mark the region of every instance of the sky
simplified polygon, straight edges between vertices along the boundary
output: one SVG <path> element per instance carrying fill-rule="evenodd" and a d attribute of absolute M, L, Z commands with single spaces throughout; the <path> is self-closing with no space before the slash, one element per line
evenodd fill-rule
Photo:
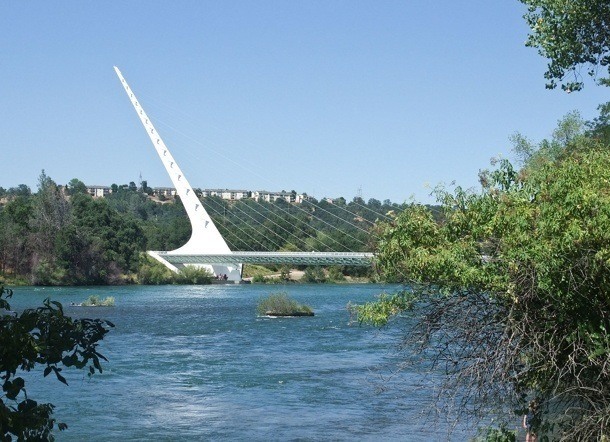
<path fill-rule="evenodd" d="M 433 203 L 432 189 L 440 184 L 477 188 L 477 173 L 490 166 L 491 158 L 512 158 L 509 137 L 517 131 L 536 142 L 550 136 L 558 120 L 575 109 L 586 119 L 595 118 L 597 105 L 610 99 L 609 90 L 588 81 L 581 93 L 545 90 L 545 59 L 524 45 L 528 29 L 522 17 L 526 9 L 518 0 L 232 1 L 67 1 L 58 2 L 9 0 L 0 3 L 0 186 L 7 188 L 27 183 L 35 191 L 41 170 L 61 185 L 75 178 L 93 186 L 145 181 L 152 187 L 172 185 L 112 67 L 120 69 L 193 187 L 305 192 L 316 197 L 340 197 Z"/>

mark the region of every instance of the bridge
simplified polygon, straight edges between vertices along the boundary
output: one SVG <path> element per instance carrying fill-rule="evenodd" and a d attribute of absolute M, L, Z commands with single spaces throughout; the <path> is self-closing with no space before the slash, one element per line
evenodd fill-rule
<path fill-rule="evenodd" d="M 203 264 L 233 264 L 237 259 L 240 263 L 257 264 L 271 264 L 314 265 L 324 266 L 333 265 L 356 266 L 370 266 L 373 258 L 373 253 L 339 252 L 252 252 L 238 251 L 227 254 L 177 254 L 169 252 L 148 252 L 151 254 L 156 254 L 160 258 L 174 265 Z"/>
<path fill-rule="evenodd" d="M 177 273 L 185 266 L 204 267 L 215 275 L 226 274 L 229 280 L 237 281 L 241 280 L 243 264 L 271 264 L 367 266 L 372 264 L 373 254 L 354 252 L 263 252 L 231 251 L 227 244 L 175 160 L 132 90 L 116 65 L 114 69 L 143 126 L 174 185 L 187 213 L 192 229 L 191 237 L 185 245 L 173 251 L 148 251 L 149 255 Z"/>

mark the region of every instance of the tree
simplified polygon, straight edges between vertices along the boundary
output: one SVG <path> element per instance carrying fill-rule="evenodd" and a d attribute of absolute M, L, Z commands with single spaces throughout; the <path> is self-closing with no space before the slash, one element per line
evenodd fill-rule
<path fill-rule="evenodd" d="M 153 191 L 153 189 L 149 187 L 146 180 L 142 180 L 140 183 L 140 187 L 139 191 L 143 193 L 148 195 L 152 195 Z"/>
<path fill-rule="evenodd" d="M 39 177 L 38 191 L 34 198 L 33 215 L 30 221 L 31 230 L 32 230 L 31 240 L 35 255 L 34 260 L 39 264 L 48 265 L 54 268 L 54 251 L 56 238 L 60 231 L 71 222 L 71 214 L 70 205 L 64 193 L 51 178 L 47 176 L 43 169 Z"/>
<path fill-rule="evenodd" d="M 368 208 L 374 211 L 379 211 L 381 207 L 381 201 L 378 200 L 373 198 L 370 198 L 368 202 Z"/>
<path fill-rule="evenodd" d="M 567 147 L 579 137 L 584 135 L 584 130 L 586 126 L 591 126 L 591 123 L 585 123 L 582 119 L 579 112 L 573 111 L 568 114 L 559 120 L 550 140 L 544 140 L 537 145 L 532 142 L 524 136 L 518 133 L 515 134 L 510 138 L 513 144 L 513 151 L 521 165 L 528 164 L 528 169 L 535 168 L 537 163 L 544 163 L 550 160 L 555 160 L 564 155 Z"/>
<path fill-rule="evenodd" d="M 16 187 L 12 187 L 7 190 L 7 195 L 15 197 L 18 196 L 22 196 L 26 197 L 31 195 L 31 190 L 28 185 L 23 184 L 21 184 Z"/>
<path fill-rule="evenodd" d="M 29 242 L 30 232 L 30 221 L 33 215 L 33 205 L 31 196 L 17 196 L 10 200 L 0 212 L 0 255 L 2 271 L 20 275 L 29 273 L 31 269 L 31 259 L 32 249 Z"/>
<path fill-rule="evenodd" d="M 485 175 L 481 193 L 437 190 L 445 215 L 438 221 L 426 207 L 413 204 L 392 221 L 379 224 L 379 239 L 376 262 L 378 269 L 388 277 L 399 278 L 408 283 L 403 291 L 353 309 L 359 320 L 381 325 L 394 317 L 406 317 L 415 324 L 404 342 L 420 356 L 425 353 L 434 367 L 447 374 L 440 388 L 439 405 L 453 404 L 456 416 L 478 419 L 497 413 L 501 416 L 511 416 L 513 410 L 524 410 L 527 399 L 538 398 L 544 413 L 539 434 L 562 440 L 599 440 L 610 435 L 610 239 L 610 194 L 607 189 L 610 178 L 610 154 L 607 145 L 583 135 L 564 138 L 561 151 L 551 150 L 549 155 L 538 154 L 518 172 L 506 159 L 493 171 Z M 416 308 L 418 321 L 407 312 Z"/>
<path fill-rule="evenodd" d="M 68 193 L 69 195 L 73 195 L 77 193 L 87 193 L 87 187 L 83 182 L 76 178 L 73 178 L 68 184 Z"/>
<path fill-rule="evenodd" d="M 53 373 L 58 380 L 67 385 L 67 381 L 62 374 L 63 368 L 74 367 L 79 369 L 88 368 L 89 376 L 102 371 L 100 360 L 107 359 L 97 351 L 98 344 L 114 325 L 108 321 L 93 319 L 73 319 L 64 315 L 63 309 L 60 303 L 46 299 L 41 307 L 25 310 L 19 316 L 10 310 L 10 306 L 6 299 L 12 296 L 12 291 L 0 287 L 0 378 L 3 395 L 0 399 L 0 438 L 4 441 L 15 437 L 19 440 L 53 440 L 52 431 L 56 427 L 60 430 L 66 429 L 67 425 L 56 421 L 52 416 L 54 405 L 49 403 L 39 403 L 26 394 L 25 382 L 23 378 L 17 375 L 19 371 L 30 371 L 38 366 L 45 366 L 43 376 Z"/>
<path fill-rule="evenodd" d="M 145 247 L 145 238 L 141 228 L 135 220 L 122 216 L 110 207 L 106 199 L 93 199 L 88 196 L 78 194 L 72 200 L 72 207 L 74 219 L 74 224 L 79 234 L 88 236 L 87 242 L 98 251 L 91 252 L 97 256 L 101 254 L 102 262 L 90 262 L 89 265 L 103 266 L 107 280 L 113 280 L 119 270 L 127 272 L 136 270 L 138 266 L 139 254 Z"/>
<path fill-rule="evenodd" d="M 82 285 L 111 283 L 116 281 L 116 269 L 104 257 L 102 245 L 91 233 L 72 224 L 61 230 L 56 238 L 55 251 L 55 257 L 60 273 L 54 277 L 60 281 L 49 280 L 49 284 L 66 284 Z"/>
<path fill-rule="evenodd" d="M 582 89 L 584 84 L 581 69 L 585 67 L 589 76 L 596 78 L 600 67 L 610 72 L 610 3 L 606 0 L 519 0 L 528 6 L 528 11 L 524 16 L 531 30 L 525 45 L 537 48 L 540 55 L 550 60 L 544 77 L 548 80 L 546 87 L 552 89 L 561 84 L 562 89 L 569 92 Z M 601 83 L 607 83 L 609 79 L 604 79 Z"/>
<path fill-rule="evenodd" d="M 303 282 L 310 283 L 326 283 L 326 278 L 324 272 L 321 267 L 317 266 L 308 266 L 305 270 L 302 278 Z"/>

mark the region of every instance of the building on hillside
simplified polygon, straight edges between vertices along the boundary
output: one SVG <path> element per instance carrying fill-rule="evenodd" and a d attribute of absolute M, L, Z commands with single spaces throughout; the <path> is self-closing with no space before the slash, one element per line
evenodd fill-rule
<path fill-rule="evenodd" d="M 203 189 L 198 192 L 199 197 L 206 197 L 213 196 L 218 197 L 224 200 L 230 201 L 234 201 L 252 197 L 251 196 L 252 192 L 245 190 L 218 189 Z"/>
<path fill-rule="evenodd" d="M 278 192 L 260 191 L 256 191 L 252 193 L 252 197 L 258 201 L 274 202 L 280 200 L 280 199 L 284 200 L 289 203 L 293 203 L 296 202 L 296 193 L 292 192 Z"/>
<path fill-rule="evenodd" d="M 306 201 L 310 199 L 309 198 L 306 194 L 296 194 L 295 198 L 294 203 L 299 204 L 301 204 Z"/>
<path fill-rule="evenodd" d="M 294 191 L 290 192 L 284 192 L 286 191 L 278 192 L 260 191 L 256 191 L 251 193 L 251 197 L 259 201 L 274 202 L 281 199 L 289 203 L 300 204 L 309 199 L 309 197 L 305 194 L 298 194 Z"/>
<path fill-rule="evenodd" d="M 92 185 L 90 186 L 86 186 L 87 192 L 89 194 L 93 197 L 97 198 L 101 198 L 105 197 L 111 193 L 113 192 L 109 186 L 102 186 Z"/>
<path fill-rule="evenodd" d="M 281 199 L 289 203 L 294 203 L 299 204 L 308 199 L 307 194 L 298 194 L 294 191 L 290 192 L 251 191 L 235 189 L 198 189 L 194 189 L 199 198 L 211 197 L 217 197 L 227 201 L 236 201 L 250 198 L 254 198 L 258 201 L 274 202 Z M 165 198 L 174 198 L 177 194 L 177 189 L 170 187 L 154 187 L 152 190 L 152 195 Z M 87 192 L 94 197 L 104 197 L 113 192 L 111 187 L 105 186 L 87 186 Z"/>
<path fill-rule="evenodd" d="M 222 198 L 226 200 L 239 200 L 247 198 L 251 198 L 252 192 L 244 190 L 225 190 L 223 193 Z"/>
<path fill-rule="evenodd" d="M 175 188 L 165 187 L 156 187 L 152 189 L 153 191 L 153 195 L 158 196 L 156 197 L 162 196 L 167 198 L 171 198 L 177 196 L 177 192 Z"/>
<path fill-rule="evenodd" d="M 196 195 L 200 198 L 210 197 L 211 196 L 218 196 L 217 192 L 215 190 L 209 189 L 195 189 L 195 191 Z"/>

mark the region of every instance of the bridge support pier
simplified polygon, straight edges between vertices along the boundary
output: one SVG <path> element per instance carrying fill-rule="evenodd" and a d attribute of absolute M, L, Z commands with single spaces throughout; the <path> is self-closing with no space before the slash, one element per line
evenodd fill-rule
<path fill-rule="evenodd" d="M 242 279 L 243 265 L 239 263 L 233 264 L 216 264 L 212 263 L 182 262 L 183 263 L 176 262 L 172 263 L 167 258 L 171 259 L 171 252 L 166 252 L 148 251 L 147 254 L 162 264 L 175 273 L 179 273 L 183 268 L 188 267 L 201 268 L 206 270 L 211 273 L 214 277 L 218 277 L 226 275 L 228 281 L 240 282 Z"/>

